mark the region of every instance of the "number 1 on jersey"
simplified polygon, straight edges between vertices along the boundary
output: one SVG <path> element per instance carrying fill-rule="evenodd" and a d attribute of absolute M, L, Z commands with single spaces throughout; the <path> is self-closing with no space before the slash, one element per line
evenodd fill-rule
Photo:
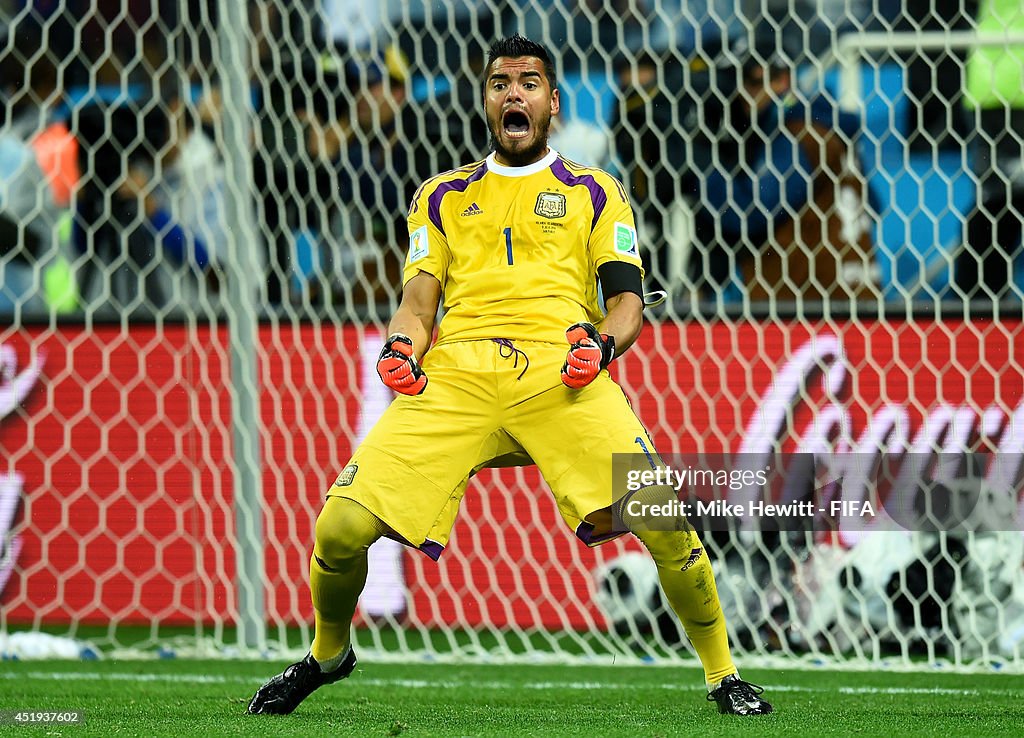
<path fill-rule="evenodd" d="M 507 261 L 508 265 L 513 265 L 512 241 L 512 237 L 511 233 L 512 231 L 511 227 L 506 227 L 503 231 L 505 238 Z"/>

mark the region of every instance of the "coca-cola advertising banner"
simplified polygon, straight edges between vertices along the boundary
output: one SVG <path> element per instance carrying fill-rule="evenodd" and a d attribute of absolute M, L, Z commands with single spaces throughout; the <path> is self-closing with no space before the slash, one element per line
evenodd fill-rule
<path fill-rule="evenodd" d="M 9 330 L 0 341 L 0 442 L 6 462 L 0 473 L 0 603 L 9 622 L 218 622 L 235 619 L 230 358 L 226 329 L 140 326 Z M 648 326 L 634 348 L 612 366 L 661 454 L 741 454 L 754 460 L 781 452 L 820 451 L 839 437 L 852 454 L 888 450 L 976 450 L 1004 460 L 999 473 L 1018 481 L 1024 452 L 1024 375 L 1020 321 L 917 321 L 905 322 L 659 324 Z M 531 469 L 481 473 L 470 487 L 450 543 L 438 564 L 405 548 L 380 545 L 363 607 L 371 614 L 403 612 L 409 623 L 586 628 L 600 622 L 588 572 L 631 542 L 589 550 L 564 529 L 540 477 Z M 258 339 L 268 620 L 307 623 L 311 618 L 306 573 L 314 523 L 324 492 L 390 399 L 373 372 L 381 335 L 357 327 L 261 327 Z M 861 531 L 836 543 L 852 546 Z"/>

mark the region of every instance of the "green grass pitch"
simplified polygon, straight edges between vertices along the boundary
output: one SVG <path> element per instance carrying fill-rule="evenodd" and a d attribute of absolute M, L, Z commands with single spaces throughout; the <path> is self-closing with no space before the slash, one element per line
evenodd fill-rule
<path fill-rule="evenodd" d="M 67 736 L 346 736 L 708 736 L 961 736 L 1018 736 L 1024 725 L 1024 675 L 782 670 L 744 670 L 744 677 L 765 687 L 778 712 L 757 719 L 718 715 L 713 704 L 706 702 L 700 672 L 693 668 L 601 666 L 556 666 L 360 663 L 352 678 L 316 692 L 289 717 L 245 715 L 247 700 L 263 680 L 280 670 L 282 663 L 184 660 L 65 662 L 53 661 L 9 662 L 0 663 L 0 710 L 85 710 L 84 726 L 0 726 L 0 734 Z"/>

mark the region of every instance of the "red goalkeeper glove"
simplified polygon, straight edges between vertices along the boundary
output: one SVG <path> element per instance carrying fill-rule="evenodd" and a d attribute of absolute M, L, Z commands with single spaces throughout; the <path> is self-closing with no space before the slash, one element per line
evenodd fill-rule
<path fill-rule="evenodd" d="M 383 383 L 396 392 L 407 395 L 420 395 L 427 385 L 427 377 L 418 363 L 414 355 L 412 340 L 403 334 L 395 333 L 388 337 L 378 359 L 377 371 Z"/>
<path fill-rule="evenodd" d="M 614 338 L 606 334 L 600 334 L 593 324 L 584 322 L 574 324 L 567 329 L 566 336 L 570 346 L 561 374 L 562 383 L 573 389 L 579 389 L 590 383 L 611 361 L 615 355 L 615 347 Z"/>

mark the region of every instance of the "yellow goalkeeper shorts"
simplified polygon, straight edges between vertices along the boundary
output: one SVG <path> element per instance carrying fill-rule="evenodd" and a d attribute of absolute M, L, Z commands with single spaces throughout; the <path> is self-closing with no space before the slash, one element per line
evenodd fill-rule
<path fill-rule="evenodd" d="M 623 492 L 613 493 L 612 454 L 654 454 L 648 435 L 620 388 L 604 370 L 586 387 L 575 391 L 562 385 L 559 375 L 569 346 L 538 342 L 477 340 L 442 344 L 429 350 L 422 361 L 429 383 L 421 396 L 398 395 L 358 448 L 326 495 L 349 498 L 366 507 L 394 531 L 395 537 L 437 559 L 446 545 L 470 476 L 482 468 L 536 464 L 551 489 L 563 520 L 584 542 L 593 545 L 617 536 L 608 508 Z"/>

